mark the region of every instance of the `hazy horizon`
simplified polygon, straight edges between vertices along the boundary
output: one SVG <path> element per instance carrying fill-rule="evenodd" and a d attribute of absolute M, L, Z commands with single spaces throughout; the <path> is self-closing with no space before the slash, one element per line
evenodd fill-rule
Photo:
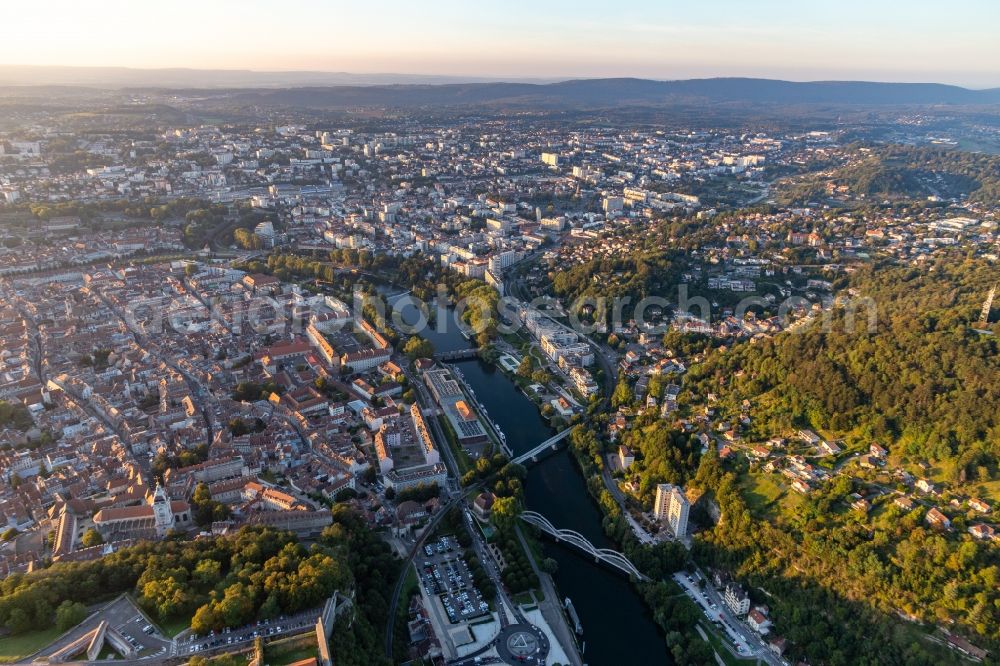
<path fill-rule="evenodd" d="M 142 67 L 74 65 L 59 64 L 47 65 L 25 65 L 0 62 L 0 74 L 5 70 L 23 69 L 57 71 L 125 72 L 135 74 L 135 78 L 141 78 L 142 73 L 197 73 L 241 74 L 276 77 L 343 77 L 344 80 L 334 80 L 325 85 L 337 86 L 342 85 L 430 84 L 469 83 L 528 83 L 541 85 L 557 82 L 611 79 L 635 79 L 666 82 L 705 79 L 753 79 L 783 81 L 798 83 L 842 82 L 935 84 L 952 85 L 973 90 L 986 90 L 1000 87 L 1000 82 L 994 85 L 975 85 L 928 79 L 901 80 L 869 78 L 801 78 L 761 75 L 752 76 L 721 73 L 672 77 L 637 76 L 628 74 L 603 76 L 569 75 L 505 76 L 486 73 L 480 74 L 461 75 L 430 72 L 356 71 L 343 71 L 308 69 L 280 69 L 205 67 Z M 287 85 L 304 85 L 298 81 L 289 81 Z M 43 81 L 37 85 L 54 85 L 48 81 Z M 261 87 L 272 87 L 275 83 L 261 84 Z M 0 75 L 0 86 L 6 84 Z M 80 85 L 94 85 L 85 82 Z"/>
<path fill-rule="evenodd" d="M 973 88 L 1000 87 L 1000 41 L 994 37 L 1000 22 L 1000 4 L 983 0 L 955 0 L 944 15 L 940 3 L 918 0 L 901 7 L 895 3 L 853 0 L 802 5 L 773 0 L 751 3 L 722 0 L 703 7 L 640 0 L 624 8 L 593 2 L 508 3 L 503 6 L 472 7 L 449 0 L 422 7 L 394 0 L 374 6 L 307 0 L 288 0 L 279 6 L 259 0 L 201 3 L 179 0 L 168 8 L 111 0 L 96 7 L 67 0 L 43 0 L 7 13 L 4 39 L 0 44 L 0 63 L 11 66 L 100 67 L 247 71 L 273 73 L 337 73 L 506 80 L 630 77 L 663 80 L 722 77 L 770 78 L 797 81 L 846 80 L 947 83 Z"/>

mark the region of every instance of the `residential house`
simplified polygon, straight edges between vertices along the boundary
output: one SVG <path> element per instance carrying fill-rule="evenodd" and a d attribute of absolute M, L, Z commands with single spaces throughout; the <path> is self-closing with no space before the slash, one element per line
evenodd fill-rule
<path fill-rule="evenodd" d="M 968 529 L 968 531 L 974 538 L 982 540 L 992 540 L 996 538 L 996 532 L 995 528 L 986 524 L 981 523 L 972 525 Z"/>
<path fill-rule="evenodd" d="M 768 634 L 771 624 L 770 620 L 761 611 L 755 608 L 750 611 L 747 617 L 747 623 L 753 630 L 762 635 Z"/>
<path fill-rule="evenodd" d="M 935 507 L 928 511 L 925 517 L 925 521 L 932 526 L 944 529 L 951 529 L 951 520 Z"/>

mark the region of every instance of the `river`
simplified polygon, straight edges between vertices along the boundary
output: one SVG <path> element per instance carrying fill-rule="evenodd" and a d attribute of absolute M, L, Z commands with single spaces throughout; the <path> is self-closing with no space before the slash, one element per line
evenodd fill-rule
<path fill-rule="evenodd" d="M 672 663 L 661 631 L 652 619 L 647 608 L 627 578 L 617 571 L 596 563 L 569 547 L 543 539 L 545 554 L 558 562 L 558 570 L 554 578 L 560 594 L 572 600 L 583 626 L 584 661 L 591 666 L 648 665 Z M 562 450 L 542 456 L 540 463 L 530 464 L 525 491 L 526 507 L 544 515 L 558 528 L 576 530 L 598 547 L 615 547 L 604 534 L 602 527 L 603 514 L 588 493 L 584 479 L 571 455 Z M 478 359 L 455 363 L 493 420 L 505 433 L 507 442 L 516 454 L 530 449 L 554 433 L 534 404 L 502 372 Z M 430 326 L 421 334 L 440 352 L 469 348 L 470 344 L 450 319 L 444 332 Z M 416 311 L 406 306 L 401 313 L 404 321 L 415 321 Z"/>

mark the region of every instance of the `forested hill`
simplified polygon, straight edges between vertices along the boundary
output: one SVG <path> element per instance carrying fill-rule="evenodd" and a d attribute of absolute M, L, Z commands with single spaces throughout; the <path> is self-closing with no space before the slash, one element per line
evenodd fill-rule
<path fill-rule="evenodd" d="M 1000 89 L 975 90 L 944 84 L 847 81 L 823 81 L 801 82 L 754 78 L 728 77 L 666 81 L 634 78 L 581 79 L 544 83 L 516 81 L 458 82 L 432 77 L 377 78 L 362 84 L 356 76 L 301 73 L 272 73 L 153 70 L 95 71 L 88 68 L 59 71 L 36 68 L 26 70 L 0 66 L 0 86 L 6 95 L 52 94 L 82 96 L 97 91 L 122 91 L 144 95 L 153 92 L 188 97 L 228 98 L 236 104 L 321 109 L 344 109 L 356 107 L 381 107 L 401 109 L 489 106 L 574 109 L 587 108 L 610 108 L 634 105 L 698 105 L 704 108 L 704 104 L 848 106 L 994 105 L 1000 103 Z"/>
<path fill-rule="evenodd" d="M 537 104 L 614 106 L 621 103 L 656 103 L 687 100 L 726 102 L 792 104 L 1000 104 L 1000 89 L 975 90 L 946 84 L 855 81 L 813 81 L 803 82 L 741 77 L 665 80 L 630 78 L 602 78 L 555 81 L 540 79 L 491 80 L 487 78 L 385 74 L 353 74 L 341 72 L 275 72 L 238 70 L 148 69 L 93 67 L 33 67 L 0 65 L 0 86 L 63 86 L 74 92 L 88 88 L 102 89 L 157 88 L 183 92 L 198 91 L 242 92 L 260 102 L 304 106 L 341 107 L 357 105 L 416 106 L 460 105 L 525 101 Z"/>
<path fill-rule="evenodd" d="M 234 91 L 236 98 L 248 103 L 299 106 L 313 108 L 341 108 L 347 106 L 458 106 L 500 104 L 529 104 L 533 106 L 590 106 L 604 108 L 627 104 L 653 104 L 687 102 L 744 103 L 753 104 L 837 104 L 858 105 L 935 104 L 994 104 L 1000 101 L 1000 90 L 971 90 L 949 85 L 869 82 L 798 82 L 744 78 L 724 78 L 663 81 L 630 78 L 573 80 L 540 85 L 527 83 L 480 83 L 437 85 L 353 86 Z"/>
<path fill-rule="evenodd" d="M 844 186 L 853 195 L 882 198 L 922 198 L 933 195 L 948 198 L 967 196 L 970 200 L 984 202 L 995 201 L 1000 195 L 1000 157 L 942 148 L 889 145 L 871 149 L 867 157 L 834 170 L 828 174 L 785 180 L 778 183 L 778 200 L 787 204 L 801 204 L 824 198 L 830 186 Z"/>
<path fill-rule="evenodd" d="M 685 388 L 695 401 L 715 392 L 717 414 L 730 423 L 745 413 L 750 421 L 733 447 L 739 450 L 774 436 L 788 437 L 784 452 L 769 457 L 778 470 L 740 455 L 722 460 L 713 453 L 703 456 L 697 476 L 688 484 L 712 493 L 724 519 L 698 534 L 694 549 L 699 560 L 737 575 L 772 609 L 776 632 L 795 645 L 793 657 L 824 664 L 958 664 L 958 657 L 938 655 L 927 635 L 945 627 L 995 655 L 1000 647 L 997 545 L 971 537 L 966 528 L 988 518 L 965 507 L 965 499 L 979 496 L 995 507 L 1000 487 L 1000 338 L 974 332 L 981 305 L 997 276 L 997 267 L 955 254 L 923 267 L 874 265 L 839 280 L 840 296 L 870 297 L 877 304 L 877 326 L 869 333 L 860 307 L 856 330 L 847 330 L 843 308 L 834 309 L 829 326 L 816 321 L 801 333 L 789 331 L 769 340 L 716 351 L 686 375 Z M 791 488 L 784 474 L 791 456 L 804 453 L 827 480 L 814 482 L 805 493 Z M 828 441 L 842 439 L 840 456 L 813 456 L 794 434 L 798 428 L 811 428 Z M 866 469 L 858 454 L 867 453 L 872 442 L 888 449 L 887 463 Z M 899 471 L 931 479 L 938 490 L 935 495 L 910 490 Z M 952 529 L 937 529 L 926 520 L 932 506 L 948 513 Z"/>
<path fill-rule="evenodd" d="M 974 332 L 983 300 L 1000 275 L 995 266 L 956 256 L 922 268 L 882 266 L 866 267 L 842 282 L 844 297 L 849 293 L 872 299 L 878 309 L 875 331 L 866 331 L 866 308 L 857 308 L 856 330 L 847 330 L 844 308 L 836 308 L 828 327 L 816 322 L 803 333 L 791 332 L 761 343 L 742 345 L 693 370 L 686 386 L 702 396 L 714 391 L 736 413 L 743 398 L 753 402 L 750 436 L 766 437 L 804 426 L 845 436 L 849 443 L 866 439 L 886 444 L 907 456 L 945 463 L 955 481 L 999 478 L 997 467 L 1000 452 L 1000 323 L 990 325 L 997 335 L 989 336 Z"/>

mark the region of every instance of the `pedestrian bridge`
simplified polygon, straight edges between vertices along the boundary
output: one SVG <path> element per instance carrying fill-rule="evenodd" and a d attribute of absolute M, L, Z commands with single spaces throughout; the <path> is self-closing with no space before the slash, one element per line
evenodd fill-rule
<path fill-rule="evenodd" d="M 574 428 L 569 427 L 526 452 L 523 453 L 511 460 L 512 463 L 523 464 L 528 460 L 536 457 L 540 454 L 547 448 L 555 449 L 557 444 L 568 436 Z"/>
<path fill-rule="evenodd" d="M 560 542 L 565 542 L 594 557 L 596 561 L 602 561 L 644 582 L 650 581 L 648 577 L 641 573 L 630 560 L 620 553 L 611 549 L 597 548 L 579 533 L 571 530 L 558 529 L 542 515 L 533 511 L 524 511 L 519 516 L 521 520 L 537 527 Z"/>

